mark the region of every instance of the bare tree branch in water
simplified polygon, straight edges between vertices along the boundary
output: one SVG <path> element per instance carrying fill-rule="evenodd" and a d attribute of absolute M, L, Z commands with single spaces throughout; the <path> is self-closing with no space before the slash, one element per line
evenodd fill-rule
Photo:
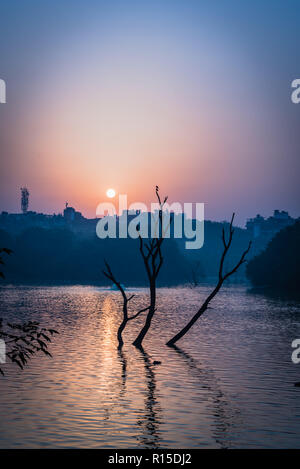
<path fill-rule="evenodd" d="M 33 321 L 28 321 L 22 324 L 16 324 L 8 322 L 4 322 L 2 318 L 0 318 L 0 339 L 4 344 L 4 352 L 0 362 L 5 362 L 7 357 L 11 363 L 13 363 L 23 369 L 33 355 L 40 351 L 46 355 L 51 357 L 50 353 L 47 349 L 53 335 L 58 333 L 55 329 L 41 328 L 39 322 Z M 0 264 L 4 264 L 2 257 L 3 253 L 10 255 L 13 251 L 7 248 L 0 248 Z M 4 375 L 4 370 L 0 367 L 0 374 Z M 4 274 L 0 270 L 0 277 L 5 278 Z"/>
<path fill-rule="evenodd" d="M 203 303 L 197 312 L 183 329 L 178 333 L 170 340 L 165 345 L 172 346 L 187 333 L 194 324 L 199 318 L 207 309 L 210 302 L 217 294 L 221 288 L 225 280 L 235 273 L 239 268 L 242 264 L 246 262 L 246 257 L 251 247 L 251 240 L 249 243 L 248 247 L 242 254 L 239 260 L 233 268 L 224 274 L 224 261 L 232 243 L 234 231 L 233 222 L 235 214 L 233 213 L 229 227 L 229 231 L 228 240 L 226 239 L 225 231 L 223 227 L 222 233 L 223 251 L 220 261 L 218 277 L 218 283 L 210 294 Z"/>
<path fill-rule="evenodd" d="M 157 236 L 146 243 L 143 238 L 139 235 L 140 251 L 144 264 L 149 282 L 150 296 L 150 304 L 148 313 L 143 327 L 133 343 L 138 348 L 142 347 L 142 343 L 151 325 L 152 319 L 156 310 L 156 284 L 157 278 L 163 263 L 163 258 L 161 250 L 161 247 L 164 240 L 163 225 L 163 208 L 168 199 L 167 195 L 162 202 L 159 193 L 159 187 L 156 185 L 156 196 L 158 200 L 159 206 L 158 229 Z"/>
<path fill-rule="evenodd" d="M 128 322 L 129 321 L 134 319 L 138 317 L 142 313 L 148 310 L 149 306 L 140 310 L 135 314 L 131 316 L 128 315 L 128 304 L 132 299 L 135 295 L 128 297 L 122 285 L 116 278 L 112 272 L 109 264 L 105 261 L 106 270 L 102 271 L 105 276 L 116 286 L 121 293 L 123 300 L 123 319 L 118 329 L 117 335 L 118 341 L 118 349 L 120 350 L 124 344 L 122 334 Z"/>
<path fill-rule="evenodd" d="M 159 214 L 157 222 L 155 237 L 146 242 L 139 233 L 139 248 L 144 264 L 149 282 L 150 296 L 150 305 L 138 311 L 137 313 L 130 317 L 128 315 L 128 303 L 134 296 L 127 297 L 125 290 L 120 282 L 115 277 L 108 263 L 105 261 L 106 270 L 101 271 L 118 288 L 123 298 L 123 319 L 119 327 L 117 335 L 119 344 L 118 346 L 119 350 L 123 345 L 122 333 L 130 320 L 134 319 L 144 312 L 148 311 L 146 318 L 145 323 L 137 337 L 133 343 L 138 348 L 142 347 L 142 342 L 150 327 L 152 319 L 156 310 L 156 281 L 163 263 L 163 258 L 161 250 L 161 246 L 164 239 L 163 226 L 163 208 L 168 198 L 166 196 L 162 202 L 159 193 L 159 187 L 156 185 L 156 194 L 159 205 Z"/>

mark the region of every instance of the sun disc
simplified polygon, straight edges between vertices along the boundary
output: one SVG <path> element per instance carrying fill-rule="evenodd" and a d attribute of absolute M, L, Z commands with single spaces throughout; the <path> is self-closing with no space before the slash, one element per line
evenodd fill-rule
<path fill-rule="evenodd" d="M 106 191 L 106 193 L 107 197 L 111 198 L 115 197 L 116 193 L 114 189 L 110 188 Z"/>

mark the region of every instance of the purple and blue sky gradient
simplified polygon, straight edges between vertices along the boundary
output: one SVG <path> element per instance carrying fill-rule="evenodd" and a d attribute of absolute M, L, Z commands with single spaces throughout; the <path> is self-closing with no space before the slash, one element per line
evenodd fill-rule
<path fill-rule="evenodd" d="M 7 104 L 0 106 L 1 195 L 0 210 L 20 211 L 19 188 L 26 184 L 31 192 L 30 209 L 50 213 L 63 211 L 65 201 L 92 218 L 98 204 L 106 199 L 105 192 L 109 186 L 128 195 L 129 201 L 152 202 L 155 184 L 174 201 L 206 203 L 206 218 L 218 220 L 229 219 L 233 210 L 237 212 L 237 222 L 243 224 L 246 218 L 261 213 L 268 216 L 275 208 L 289 210 L 293 216 L 299 216 L 300 105 L 293 104 L 290 100 L 292 79 L 300 78 L 300 1 L 283 1 L 139 0 L 42 0 L 1 0 L 0 75 L 7 83 Z"/>

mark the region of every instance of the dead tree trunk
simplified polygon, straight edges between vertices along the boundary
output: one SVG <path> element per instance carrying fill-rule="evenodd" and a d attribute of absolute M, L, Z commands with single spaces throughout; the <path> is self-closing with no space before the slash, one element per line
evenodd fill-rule
<path fill-rule="evenodd" d="M 172 346 L 187 333 L 194 324 L 199 318 L 207 309 L 210 302 L 217 294 L 221 288 L 225 280 L 237 271 L 242 264 L 246 261 L 246 257 L 251 247 L 251 240 L 247 248 L 244 252 L 243 252 L 239 261 L 232 270 L 229 271 L 225 274 L 223 274 L 224 261 L 231 245 L 234 231 L 233 227 L 234 213 L 233 213 L 230 224 L 228 241 L 226 241 L 224 227 L 222 233 L 222 238 L 224 249 L 220 261 L 218 281 L 217 284 L 213 290 L 203 303 L 197 312 L 181 331 L 176 334 L 173 338 L 166 343 L 167 346 Z"/>
<path fill-rule="evenodd" d="M 146 318 L 145 323 L 138 336 L 133 343 L 133 345 L 141 349 L 143 340 L 151 326 L 152 319 L 156 310 L 156 279 L 151 279 L 150 286 L 150 304 L 149 311 Z"/>
<path fill-rule="evenodd" d="M 108 263 L 105 261 L 106 270 L 107 271 L 103 270 L 103 274 L 110 280 L 114 283 L 121 293 L 123 298 L 123 319 L 118 329 L 117 335 L 118 341 L 118 349 L 120 350 L 124 344 L 122 334 L 128 322 L 129 321 L 136 318 L 142 313 L 148 310 L 150 308 L 148 307 L 140 310 L 134 315 L 130 317 L 128 315 L 128 303 L 134 296 L 133 294 L 128 298 L 124 289 L 120 282 L 116 280 L 115 276 L 114 276 Z"/>
<path fill-rule="evenodd" d="M 150 304 L 148 313 L 143 327 L 133 343 L 133 345 L 139 348 L 142 348 L 142 343 L 150 327 L 156 308 L 156 283 L 159 272 L 163 263 L 163 259 L 161 250 L 161 246 L 164 239 L 163 226 L 163 207 L 167 200 L 167 196 L 162 203 L 160 198 L 158 185 L 156 187 L 156 194 L 160 207 L 158 224 L 159 222 L 157 237 L 147 243 L 146 244 L 141 236 L 139 237 L 140 245 L 140 252 L 143 259 L 148 278 L 150 291 Z"/>

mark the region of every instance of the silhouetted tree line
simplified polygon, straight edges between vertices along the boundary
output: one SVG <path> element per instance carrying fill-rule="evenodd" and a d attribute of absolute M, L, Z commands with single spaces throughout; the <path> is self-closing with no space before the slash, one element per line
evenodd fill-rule
<path fill-rule="evenodd" d="M 85 284 L 111 285 L 111 281 L 102 277 L 99 262 L 105 258 L 109 259 L 116 275 L 127 285 L 134 285 L 138 286 L 147 285 L 147 277 L 142 260 L 137 249 L 138 241 L 130 238 L 124 239 L 108 239 L 102 240 L 97 237 L 83 238 L 68 229 L 47 229 L 35 227 L 27 230 L 16 236 L 11 235 L 4 231 L 0 231 L 0 245 L 9 246 L 15 252 L 6 268 L 6 282 L 11 283 L 44 284 L 78 283 Z M 159 285 L 177 285 L 181 283 L 186 283 L 189 269 L 188 262 L 180 252 L 176 242 L 171 239 L 165 241 L 166 262 L 162 269 L 159 281 Z"/>
<path fill-rule="evenodd" d="M 115 274 L 126 285 L 145 286 L 149 284 L 143 261 L 137 248 L 138 240 L 129 239 L 109 239 L 101 240 L 97 236 L 84 238 L 69 229 L 63 228 L 50 229 L 32 226 L 19 234 L 13 235 L 0 229 L 0 246 L 9 246 L 14 252 L 5 270 L 7 283 L 38 284 L 95 284 L 110 285 L 110 281 L 100 276 L 99 261 L 104 258 L 109 259 L 109 263 Z M 218 273 L 219 259 L 222 253 L 222 248 L 219 242 L 223 228 L 228 228 L 229 224 L 205 221 L 205 239 L 204 246 L 199 250 L 191 250 L 181 249 L 176 240 L 170 239 L 164 239 L 165 260 L 158 278 L 158 286 L 173 286 L 183 284 L 198 285 L 204 281 L 209 282 L 217 278 Z M 249 241 L 249 234 L 244 230 L 236 228 L 235 242 L 231 252 L 230 261 L 226 261 L 226 268 L 238 260 L 240 252 Z M 237 283 L 246 279 L 243 266 L 234 279 Z"/>
<path fill-rule="evenodd" d="M 278 233 L 275 236 L 269 243 L 266 249 L 257 256 L 250 260 L 247 266 L 247 275 L 254 287 L 262 287 L 288 293 L 299 293 L 300 273 L 300 220 L 293 225 L 289 226 Z"/>

